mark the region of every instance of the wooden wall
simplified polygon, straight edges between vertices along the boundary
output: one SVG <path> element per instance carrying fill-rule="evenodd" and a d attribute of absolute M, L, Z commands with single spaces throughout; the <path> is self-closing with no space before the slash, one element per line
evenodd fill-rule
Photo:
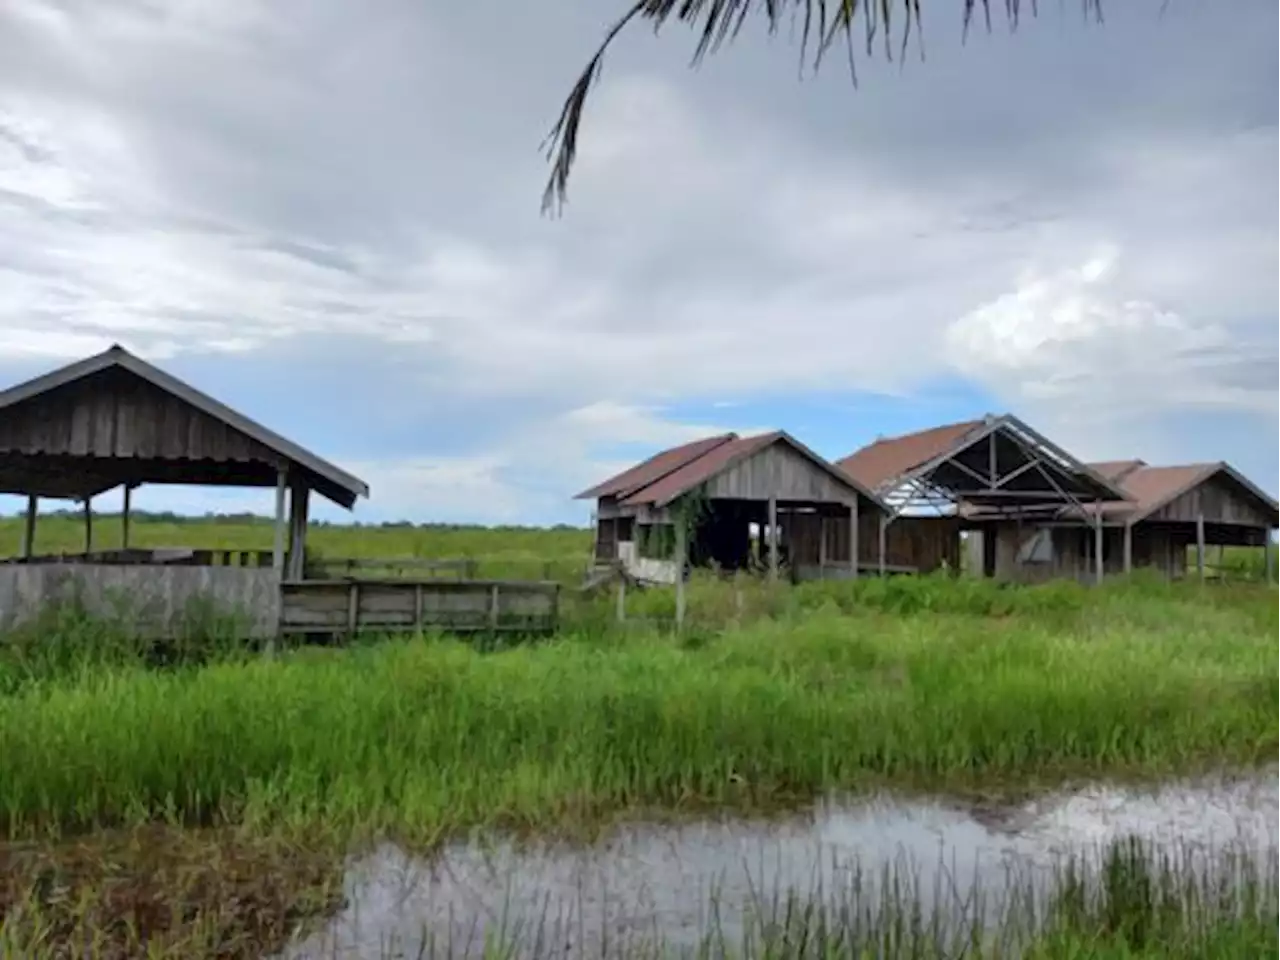
<path fill-rule="evenodd" d="M 959 569 L 960 559 L 959 523 L 955 519 L 942 517 L 899 517 L 887 526 L 885 560 L 887 566 L 897 568 L 908 567 L 920 572 L 929 572 L 942 568 Z M 821 517 L 816 514 L 784 515 L 782 522 L 792 562 L 807 565 L 816 565 L 820 562 L 819 526 L 826 540 L 825 561 L 830 564 L 848 564 L 850 560 L 850 523 L 847 517 Z M 879 514 L 859 514 L 858 523 L 858 555 L 860 566 L 876 566 L 879 562 Z"/>
<path fill-rule="evenodd" d="M 1093 527 L 1051 527 L 1053 552 L 1048 562 L 1019 562 L 1019 554 L 1023 544 L 1038 533 L 1038 526 L 1007 523 L 987 525 L 980 534 L 996 537 L 996 579 L 1022 583 L 1039 583 L 1057 579 L 1074 579 L 1084 582 L 1093 582 L 1096 551 Z M 1132 569 L 1154 569 L 1171 578 L 1180 578 L 1187 573 L 1187 548 L 1194 540 L 1194 532 L 1172 528 L 1145 526 L 1139 523 L 1132 531 Z M 1124 574 L 1123 529 L 1106 526 L 1103 530 L 1103 577 Z M 975 557 L 980 561 L 981 550 L 974 550 Z M 981 575 L 979 566 L 974 572 Z"/>
<path fill-rule="evenodd" d="M 46 605 L 80 601 L 89 615 L 116 622 L 144 636 L 174 636 L 183 632 L 184 623 L 199 628 L 202 616 L 236 617 L 246 635 L 257 639 L 274 636 L 279 618 L 280 576 L 272 568 L 102 565 L 86 564 L 0 564 L 0 633 L 36 618 Z"/>
<path fill-rule="evenodd" d="M 706 497 L 766 501 L 772 496 L 780 500 L 815 503 L 851 504 L 856 496 L 855 491 L 819 467 L 784 443 L 774 443 L 740 462 L 732 465 L 706 483 Z M 869 513 L 872 508 L 869 503 L 864 505 Z"/>
<path fill-rule="evenodd" d="M 1267 529 L 1275 528 L 1277 522 L 1275 514 L 1261 504 L 1251 495 L 1228 477 L 1220 474 L 1186 492 L 1146 518 L 1146 522 L 1176 521 L 1194 523 L 1201 515 L 1206 523 L 1232 524 Z"/>
<path fill-rule="evenodd" d="M 223 462 L 246 461 L 273 463 L 278 459 L 270 450 L 219 420 L 209 416 L 156 387 L 117 368 L 68 385 L 6 411 L 0 422 L 0 450 L 19 454 L 114 458 L 204 459 Z"/>

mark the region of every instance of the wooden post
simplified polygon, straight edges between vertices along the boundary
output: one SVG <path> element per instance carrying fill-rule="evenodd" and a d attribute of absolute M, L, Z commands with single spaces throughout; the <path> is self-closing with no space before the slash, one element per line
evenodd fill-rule
<path fill-rule="evenodd" d="M 776 582 L 778 578 L 778 518 L 777 499 L 774 495 L 768 498 L 768 533 L 769 559 L 768 574 L 770 582 Z"/>
<path fill-rule="evenodd" d="M 859 543 L 859 520 L 860 510 L 859 499 L 856 495 L 850 508 L 849 518 L 850 532 L 849 540 L 850 548 L 851 578 L 857 580 L 860 570 Z"/>
<path fill-rule="evenodd" d="M 34 495 L 28 495 L 21 548 L 21 555 L 23 559 L 30 559 L 34 552 L 35 528 L 38 511 L 38 496 Z"/>
<path fill-rule="evenodd" d="M 1102 506 L 1100 501 L 1095 501 L 1094 562 L 1094 584 L 1102 584 L 1104 571 L 1104 552 L 1102 514 Z"/>
<path fill-rule="evenodd" d="M 309 489 L 303 481 L 297 481 L 290 487 L 290 538 L 287 577 L 293 580 L 301 580 L 304 576 L 306 536 L 307 530 Z"/>
<path fill-rule="evenodd" d="M 675 531 L 674 555 L 676 578 L 676 630 L 682 629 L 685 615 L 686 600 L 685 591 L 685 567 L 687 555 L 687 539 L 686 518 L 682 516 L 676 518 Z"/>
<path fill-rule="evenodd" d="M 1123 530 L 1123 567 L 1125 575 L 1129 575 L 1132 571 L 1132 566 L 1133 528 L 1131 523 L 1125 522 Z"/>
<path fill-rule="evenodd" d="M 348 639 L 354 638 L 358 631 L 359 617 L 359 582 L 353 579 L 349 584 L 348 591 L 347 629 Z"/>
<path fill-rule="evenodd" d="M 626 577 L 624 572 L 619 565 L 617 572 L 618 580 L 616 594 L 616 618 L 618 623 L 624 623 L 626 619 Z"/>
<path fill-rule="evenodd" d="M 818 553 L 819 579 L 825 579 L 825 572 L 828 560 L 827 535 L 826 536 L 827 529 L 826 518 L 820 511 L 817 516 L 818 524 Z"/>
<path fill-rule="evenodd" d="M 92 508 L 91 497 L 85 496 L 83 503 L 84 525 L 84 552 L 87 554 L 91 553 L 93 545 L 92 514 Z"/>
<path fill-rule="evenodd" d="M 129 549 L 130 533 L 131 509 L 131 496 L 133 485 L 126 483 L 123 488 L 123 497 L 121 519 L 121 537 L 122 549 Z"/>
<path fill-rule="evenodd" d="M 1264 551 L 1264 579 L 1270 585 L 1276 585 L 1275 572 L 1276 574 L 1275 557 L 1271 537 L 1271 532 L 1268 528 L 1264 533 L 1263 545 Z"/>
<path fill-rule="evenodd" d="M 1199 579 L 1204 582 L 1206 577 L 1205 562 L 1205 527 L 1203 513 L 1197 515 L 1196 522 L 1197 566 L 1197 571 Z"/>
<path fill-rule="evenodd" d="M 886 558 L 887 524 L 888 519 L 886 515 L 881 514 L 879 519 L 878 540 L 878 571 L 881 578 L 885 577 L 887 573 Z"/>
<path fill-rule="evenodd" d="M 423 626 L 424 600 L 424 593 L 422 583 L 416 583 L 414 589 L 414 625 L 416 630 L 420 632 Z"/>
<path fill-rule="evenodd" d="M 491 631 L 495 633 L 498 631 L 500 623 L 500 587 L 498 583 L 491 584 L 489 603 L 489 626 Z"/>
<path fill-rule="evenodd" d="M 273 546 L 272 563 L 273 569 L 283 576 L 285 555 L 285 505 L 287 482 L 287 468 L 282 466 L 278 469 L 275 504 L 274 541 Z"/>

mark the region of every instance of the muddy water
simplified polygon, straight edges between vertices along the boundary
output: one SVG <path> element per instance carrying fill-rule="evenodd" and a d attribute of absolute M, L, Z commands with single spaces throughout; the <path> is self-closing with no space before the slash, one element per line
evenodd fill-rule
<path fill-rule="evenodd" d="M 638 824 L 620 828 L 592 847 L 496 842 L 452 846 L 428 862 L 388 846 L 352 865 L 347 879 L 350 904 L 325 930 L 288 950 L 284 957 L 382 958 L 418 955 L 429 938 L 434 955 L 479 956 L 486 936 L 519 941 L 543 954 L 600 956 L 602 941 L 661 941 L 671 947 L 693 946 L 711 925 L 733 938 L 746 912 L 789 890 L 805 898 L 826 894 L 858 884 L 861 898 L 872 900 L 886 869 L 905 879 L 927 915 L 981 902 L 984 913 L 997 908 L 1011 881 L 1049 873 L 1066 854 L 1088 855 L 1112 840 L 1134 835 L 1183 856 L 1239 849 L 1267 853 L 1277 847 L 1278 775 L 1274 769 L 1241 777 L 1220 777 L 1141 788 L 1095 785 L 1014 805 L 994 806 L 884 795 L 848 801 L 828 801 L 803 814 L 768 820 L 708 820 L 672 826 Z"/>

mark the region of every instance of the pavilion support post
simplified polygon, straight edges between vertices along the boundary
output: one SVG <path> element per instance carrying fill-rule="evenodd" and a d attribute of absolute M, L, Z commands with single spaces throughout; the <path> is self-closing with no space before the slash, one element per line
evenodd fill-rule
<path fill-rule="evenodd" d="M 309 489 L 303 481 L 297 481 L 290 487 L 290 507 L 289 514 L 290 540 L 287 570 L 287 578 L 293 580 L 300 580 L 304 578 L 306 537 L 308 521 Z"/>
<path fill-rule="evenodd" d="M 1133 528 L 1131 523 L 1125 522 L 1123 529 L 1123 569 L 1126 576 L 1132 572 L 1133 550 Z"/>
<path fill-rule="evenodd" d="M 770 496 L 768 500 L 768 541 L 769 557 L 768 574 L 770 582 L 776 582 L 778 578 L 778 511 L 777 500 L 775 496 Z"/>
<path fill-rule="evenodd" d="M 1205 523 L 1203 513 L 1197 515 L 1196 522 L 1196 533 L 1197 555 L 1196 559 L 1197 567 L 1197 574 L 1201 582 L 1204 582 L 1206 578 L 1205 557 L 1206 550 L 1205 535 Z"/>
<path fill-rule="evenodd" d="M 35 529 L 38 512 L 38 496 L 33 494 L 27 497 L 27 506 L 24 520 L 23 535 L 20 554 L 23 559 L 30 559 L 33 555 L 34 551 Z"/>
<path fill-rule="evenodd" d="M 682 630 L 685 617 L 686 607 L 686 594 L 685 571 L 688 553 L 688 534 L 686 518 L 677 516 L 675 524 L 675 531 L 673 556 L 675 571 L 676 605 L 675 618 L 677 631 Z"/>
<path fill-rule="evenodd" d="M 85 554 L 91 553 L 93 548 L 92 500 L 91 497 L 86 496 L 83 501 L 84 533 L 84 550 Z"/>
<path fill-rule="evenodd" d="M 857 579 L 860 571 L 859 552 L 859 515 L 860 507 L 859 498 L 855 497 L 849 511 L 850 574 L 852 579 Z"/>
<path fill-rule="evenodd" d="M 287 483 L 288 477 L 286 468 L 282 466 L 278 469 L 277 483 L 275 496 L 273 559 L 272 566 L 275 571 L 283 576 L 285 557 L 285 510 Z"/>
<path fill-rule="evenodd" d="M 1094 584 L 1101 584 L 1104 576 L 1104 537 L 1102 509 L 1101 501 L 1095 501 L 1094 520 Z"/>
<path fill-rule="evenodd" d="M 1264 554 L 1264 579 L 1270 585 L 1276 585 L 1276 549 L 1272 544 L 1271 530 L 1269 529 L 1264 532 L 1263 544 Z"/>
<path fill-rule="evenodd" d="M 128 550 L 130 539 L 131 503 L 131 494 L 133 488 L 131 484 L 125 484 L 123 488 L 123 496 L 121 518 L 121 541 L 122 549 Z"/>
<path fill-rule="evenodd" d="M 818 553 L 819 579 L 826 579 L 826 568 L 828 564 L 827 525 L 827 517 L 820 512 L 817 514 L 818 524 Z"/>
<path fill-rule="evenodd" d="M 878 535 L 878 573 L 881 578 L 885 577 L 887 572 L 886 557 L 888 516 L 881 514 L 879 518 Z"/>

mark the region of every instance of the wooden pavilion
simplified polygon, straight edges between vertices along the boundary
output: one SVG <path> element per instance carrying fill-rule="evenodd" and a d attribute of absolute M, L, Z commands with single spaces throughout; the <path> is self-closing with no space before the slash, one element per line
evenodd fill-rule
<path fill-rule="evenodd" d="M 0 392 L 0 493 L 27 496 L 27 508 L 20 556 L 0 563 L 0 627 L 45 602 L 65 578 L 67 564 L 75 564 L 80 582 L 88 581 L 95 595 L 111 589 L 135 594 L 144 567 L 153 581 L 166 580 L 160 601 L 171 610 L 199 590 L 264 612 L 264 631 L 275 607 L 262 598 L 276 594 L 281 580 L 302 578 L 310 494 L 314 491 L 347 509 L 370 492 L 364 482 L 116 345 L 105 351 Z M 147 551 L 130 549 L 128 538 L 130 493 L 142 484 L 181 484 L 275 488 L 275 531 L 272 551 L 221 557 L 218 564 L 194 551 Z M 72 499 L 84 505 L 85 549 L 77 555 L 40 556 L 34 550 L 39 499 Z M 125 490 L 121 550 L 94 550 L 92 498 L 114 488 Z"/>

